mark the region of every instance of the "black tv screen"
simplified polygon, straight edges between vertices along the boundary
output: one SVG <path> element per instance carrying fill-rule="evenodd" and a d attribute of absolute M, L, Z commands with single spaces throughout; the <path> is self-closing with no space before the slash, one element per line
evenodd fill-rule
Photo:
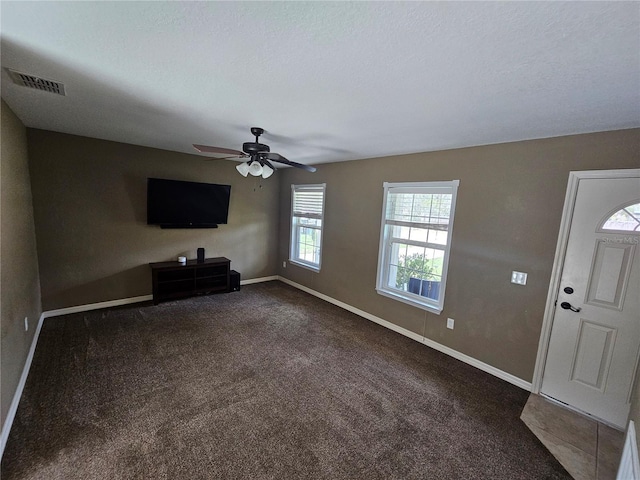
<path fill-rule="evenodd" d="M 216 228 L 218 224 L 227 224 L 231 185 L 225 185 L 151 178 L 147 180 L 147 225 L 159 225 L 164 228 Z"/>

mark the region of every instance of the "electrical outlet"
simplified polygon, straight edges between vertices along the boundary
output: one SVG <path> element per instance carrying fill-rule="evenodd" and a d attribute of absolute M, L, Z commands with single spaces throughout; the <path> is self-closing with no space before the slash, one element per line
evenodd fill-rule
<path fill-rule="evenodd" d="M 28 322 L 28 317 L 25 317 L 24 320 L 24 325 L 25 331 L 28 331 L 29 327 Z"/>
<path fill-rule="evenodd" d="M 286 261 L 283 261 L 282 264 L 283 268 L 286 268 L 287 266 Z"/>
<path fill-rule="evenodd" d="M 454 329 L 454 319 L 450 318 L 448 318 L 447 321 L 447 328 L 450 329 Z"/>

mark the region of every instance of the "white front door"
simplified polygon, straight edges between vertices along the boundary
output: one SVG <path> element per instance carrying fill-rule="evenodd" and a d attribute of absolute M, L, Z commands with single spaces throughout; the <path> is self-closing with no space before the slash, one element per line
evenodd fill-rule
<path fill-rule="evenodd" d="M 542 383 L 541 393 L 565 403 L 621 428 L 625 427 L 629 411 L 631 390 L 640 349 L 640 198 L 640 177 L 636 176 L 622 178 L 582 178 L 578 186 L 560 283 Z"/>

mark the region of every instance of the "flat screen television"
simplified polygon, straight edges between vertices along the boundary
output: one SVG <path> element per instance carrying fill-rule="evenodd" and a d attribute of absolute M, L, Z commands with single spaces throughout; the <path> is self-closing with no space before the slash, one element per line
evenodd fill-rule
<path fill-rule="evenodd" d="M 154 178 L 148 178 L 147 185 L 147 225 L 158 225 L 164 228 L 217 228 L 218 224 L 227 224 L 231 185 L 225 185 Z"/>

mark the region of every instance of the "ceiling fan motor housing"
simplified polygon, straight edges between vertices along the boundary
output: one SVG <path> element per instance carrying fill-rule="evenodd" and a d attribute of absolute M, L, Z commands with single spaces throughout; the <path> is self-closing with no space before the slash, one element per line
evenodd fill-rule
<path fill-rule="evenodd" d="M 244 142 L 243 145 L 243 151 L 246 153 L 251 155 L 263 152 L 269 152 L 270 150 L 269 146 L 267 145 L 255 142 Z"/>
<path fill-rule="evenodd" d="M 251 127 L 251 132 L 255 137 L 255 142 L 247 142 L 243 143 L 243 151 L 248 154 L 253 155 L 264 152 L 269 152 L 270 150 L 269 146 L 258 142 L 259 136 L 264 133 L 264 129 L 257 127 Z"/>

